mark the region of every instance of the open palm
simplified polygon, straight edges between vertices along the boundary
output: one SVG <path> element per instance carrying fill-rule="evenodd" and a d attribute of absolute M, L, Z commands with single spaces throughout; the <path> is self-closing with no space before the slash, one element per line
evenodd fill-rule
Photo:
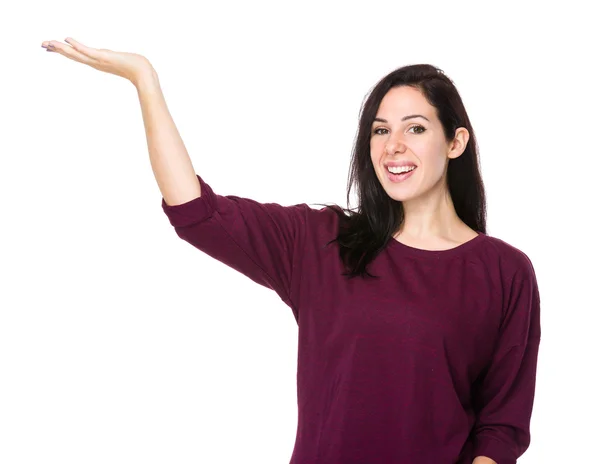
<path fill-rule="evenodd" d="M 106 49 L 97 49 L 86 46 L 70 38 L 66 38 L 67 45 L 54 40 L 42 42 L 42 46 L 49 51 L 53 51 L 73 60 L 90 66 L 98 70 L 119 76 L 127 79 L 135 84 L 136 80 L 143 74 L 153 70 L 152 66 L 148 59 L 141 55 L 133 53 L 119 52 Z"/>

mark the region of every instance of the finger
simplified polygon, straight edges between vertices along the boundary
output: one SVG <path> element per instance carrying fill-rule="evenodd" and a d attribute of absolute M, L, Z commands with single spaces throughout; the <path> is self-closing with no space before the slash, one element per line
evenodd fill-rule
<path fill-rule="evenodd" d="M 95 59 L 99 59 L 101 54 L 99 50 L 94 48 L 88 47 L 80 43 L 73 39 L 68 37 L 64 40 L 70 45 L 78 52 L 91 58 Z"/>
<path fill-rule="evenodd" d="M 53 45 L 52 50 L 65 56 L 75 61 L 90 65 L 96 62 L 95 60 L 87 56 L 68 45 L 63 44 L 57 41 L 49 41 L 48 44 L 49 49 Z"/>

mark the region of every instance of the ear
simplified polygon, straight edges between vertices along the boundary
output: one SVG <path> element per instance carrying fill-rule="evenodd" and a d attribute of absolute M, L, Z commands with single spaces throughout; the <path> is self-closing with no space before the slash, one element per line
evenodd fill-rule
<path fill-rule="evenodd" d="M 469 133 L 467 129 L 463 127 L 458 127 L 455 132 L 455 136 L 454 140 L 450 143 L 450 149 L 447 156 L 452 159 L 459 157 L 464 151 L 468 142 L 469 138 Z"/>

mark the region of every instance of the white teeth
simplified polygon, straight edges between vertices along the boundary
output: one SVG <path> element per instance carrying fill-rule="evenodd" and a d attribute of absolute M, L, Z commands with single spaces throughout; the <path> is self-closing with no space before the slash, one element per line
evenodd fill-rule
<path fill-rule="evenodd" d="M 410 166 L 394 167 L 388 166 L 388 168 L 387 168 L 389 172 L 397 174 L 407 172 L 414 170 L 417 166 Z"/>

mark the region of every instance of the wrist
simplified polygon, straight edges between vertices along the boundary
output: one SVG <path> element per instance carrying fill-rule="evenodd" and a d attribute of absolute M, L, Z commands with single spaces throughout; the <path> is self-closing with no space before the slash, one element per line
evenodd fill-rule
<path fill-rule="evenodd" d="M 159 86 L 159 82 L 158 75 L 153 67 L 150 64 L 148 67 L 143 69 L 138 72 L 130 79 L 131 83 L 135 86 L 138 92 L 150 89 L 150 90 Z"/>

